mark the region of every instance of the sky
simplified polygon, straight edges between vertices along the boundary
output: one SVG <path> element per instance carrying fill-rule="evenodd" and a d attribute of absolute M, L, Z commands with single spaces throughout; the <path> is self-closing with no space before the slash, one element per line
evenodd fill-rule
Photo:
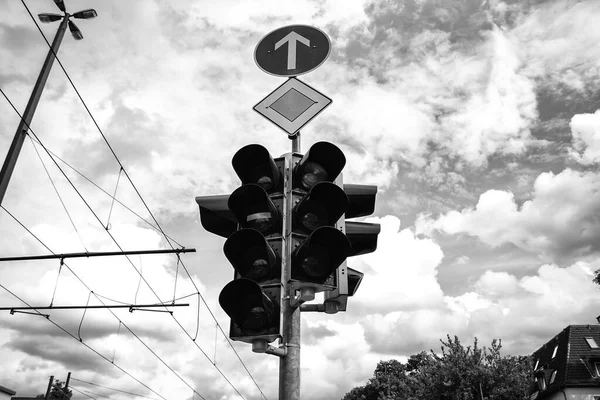
<path fill-rule="evenodd" d="M 368 380 L 379 360 L 402 360 L 423 350 L 439 351 L 441 338 L 455 334 L 464 342 L 486 344 L 501 338 L 503 354 L 530 354 L 570 324 L 593 324 L 600 313 L 600 288 L 591 281 L 600 264 L 600 47 L 600 2 L 563 0 L 409 0 L 403 1 L 345 0 L 102 1 L 66 0 L 68 12 L 95 7 L 98 18 L 76 21 L 85 38 L 75 42 L 68 31 L 57 55 L 91 113 L 93 121 L 60 66 L 55 62 L 30 128 L 44 147 L 27 137 L 0 211 L 0 257 L 77 252 L 166 249 L 171 248 L 152 220 L 179 244 L 197 251 L 181 255 L 182 266 L 173 254 L 75 259 L 8 262 L 0 262 L 0 307 L 25 306 L 16 296 L 33 306 L 151 303 L 182 297 L 190 306 L 173 308 L 173 315 L 124 309 L 48 310 L 49 318 L 0 310 L 0 384 L 26 396 L 44 393 L 50 374 L 64 381 L 71 371 L 75 400 L 105 396 L 118 400 L 141 398 L 84 382 L 154 398 L 177 399 L 277 399 L 278 358 L 252 352 L 248 343 L 227 343 L 229 319 L 217 303 L 219 292 L 234 274 L 221 249 L 225 239 L 208 233 L 201 225 L 195 196 L 230 193 L 241 184 L 231 165 L 231 158 L 244 144 L 261 143 L 276 157 L 292 150 L 287 134 L 251 109 L 286 80 L 260 71 L 252 56 L 259 39 L 279 27 L 301 23 L 321 29 L 331 38 L 331 53 L 324 65 L 298 78 L 332 99 L 332 104 L 302 129 L 302 152 L 318 141 L 334 142 L 345 154 L 344 182 L 378 185 L 375 213 L 362 220 L 381 224 L 377 252 L 349 259 L 349 265 L 366 275 L 344 314 L 306 313 L 302 314 L 301 393 L 307 399 L 336 399 Z M 0 87 L 19 112 L 23 111 L 49 48 L 21 1 L 0 1 Z M 20 118 L 3 96 L 0 100 L 0 156 L 4 159 Z M 51 0 L 24 0 L 33 14 L 58 11 Z M 59 25 L 39 24 L 50 42 Z"/>

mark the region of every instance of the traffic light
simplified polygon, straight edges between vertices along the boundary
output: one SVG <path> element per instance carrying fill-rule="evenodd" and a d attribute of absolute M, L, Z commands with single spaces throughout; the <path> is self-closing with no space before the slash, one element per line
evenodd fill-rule
<path fill-rule="evenodd" d="M 230 339 L 252 343 L 254 351 L 264 352 L 267 344 L 277 339 L 281 334 L 280 320 L 282 240 L 283 179 L 284 158 L 275 161 L 263 146 L 252 144 L 241 148 L 233 157 L 232 166 L 243 184 L 230 195 L 204 196 L 195 197 L 200 210 L 201 223 L 207 231 L 227 238 L 223 248 L 224 254 L 234 268 L 234 279 L 225 286 L 219 296 L 219 304 L 231 319 L 230 332 Z"/>
<path fill-rule="evenodd" d="M 269 343 L 281 336 L 281 314 L 290 307 L 296 307 L 291 300 L 295 291 L 299 291 L 301 301 L 313 300 L 316 292 L 325 292 L 325 303 L 322 311 L 333 313 L 346 310 L 347 298 L 356 292 L 363 277 L 362 273 L 347 267 L 345 258 L 373 252 L 376 248 L 380 225 L 344 220 L 369 215 L 374 211 L 377 186 L 343 184 L 341 174 L 346 162 L 343 152 L 336 146 L 327 142 L 317 142 L 305 154 L 289 153 L 274 159 L 264 147 L 257 144 L 246 145 L 233 156 L 232 166 L 243 184 L 229 195 L 196 196 L 202 224 L 207 231 L 226 238 L 223 249 L 234 270 L 234 280 L 225 286 L 219 295 L 219 303 L 231 319 L 230 339 L 252 343 L 254 352 L 265 352 Z M 282 306 L 284 299 L 291 302 Z"/>
<path fill-rule="evenodd" d="M 324 293 L 324 311 L 329 314 L 347 310 L 347 299 L 355 294 L 363 278 L 364 274 L 347 266 L 345 261 L 337 270 L 335 276 L 335 289 Z M 374 252 L 377 247 L 377 238 L 380 231 L 380 224 L 351 221 L 343 221 L 337 226 L 345 232 L 351 244 L 351 251 L 349 256 L 356 256 Z M 377 187 L 369 185 L 343 184 L 340 176 L 337 183 L 343 187 L 349 201 L 349 205 L 344 218 L 354 218 L 368 216 L 374 212 Z"/>
<path fill-rule="evenodd" d="M 334 183 L 346 163 L 345 156 L 339 148 L 329 142 L 318 142 L 313 145 L 305 155 L 293 154 L 295 164 L 292 174 L 292 196 L 293 200 L 291 274 L 292 288 L 301 291 L 304 300 L 312 300 L 315 293 L 334 289 L 333 273 L 351 252 L 351 243 L 344 233 L 336 225 L 349 206 L 348 198 L 343 189 Z"/>

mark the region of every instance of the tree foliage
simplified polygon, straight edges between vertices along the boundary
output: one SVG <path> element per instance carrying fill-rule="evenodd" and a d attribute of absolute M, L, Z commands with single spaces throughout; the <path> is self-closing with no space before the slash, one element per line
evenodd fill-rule
<path fill-rule="evenodd" d="M 479 346 L 476 337 L 473 346 L 464 347 L 456 335 L 453 340 L 448 334 L 447 341 L 441 340 L 441 353 L 423 352 L 410 356 L 405 365 L 397 360 L 380 361 L 375 370 L 374 375 L 365 386 L 356 387 L 344 396 L 342 400 L 413 400 L 428 399 L 451 400 L 495 400 L 508 400 L 527 399 L 528 391 L 531 380 L 532 368 L 529 357 L 519 356 L 500 356 L 501 340 L 493 340 L 489 348 Z"/>
<path fill-rule="evenodd" d="M 72 391 L 65 387 L 65 383 L 57 379 L 53 382 L 50 393 L 49 399 L 54 400 L 70 400 L 72 396 Z M 46 394 L 40 394 L 35 397 L 38 398 L 44 399 Z"/>

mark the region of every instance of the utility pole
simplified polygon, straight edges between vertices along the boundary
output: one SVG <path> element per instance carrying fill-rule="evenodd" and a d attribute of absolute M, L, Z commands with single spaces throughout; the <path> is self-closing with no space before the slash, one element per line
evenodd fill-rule
<path fill-rule="evenodd" d="M 50 376 L 49 382 L 45 396 L 45 400 L 49 400 L 52 384 L 53 384 L 54 376 Z"/>
<path fill-rule="evenodd" d="M 0 205 L 1 205 L 14 169 L 28 130 L 42 93 L 52 66 L 68 25 L 68 19 L 64 18 L 59 27 L 55 35 L 51 48 L 50 48 L 23 114 L 1 170 L 0 171 Z"/>
<path fill-rule="evenodd" d="M 67 27 L 69 27 L 69 29 L 76 40 L 80 40 L 84 37 L 79 29 L 70 19 L 71 16 L 79 19 L 89 19 L 97 17 L 96 11 L 92 9 L 85 9 L 72 14 L 67 13 L 65 7 L 63 0 L 55 0 L 55 4 L 65 15 L 47 13 L 39 14 L 38 17 L 44 23 L 62 20 L 56 33 L 33 90 L 24 112 L 23 113 L 16 132 L 0 172 L 0 205 L 1 205 L 27 133 L 41 96 Z"/>

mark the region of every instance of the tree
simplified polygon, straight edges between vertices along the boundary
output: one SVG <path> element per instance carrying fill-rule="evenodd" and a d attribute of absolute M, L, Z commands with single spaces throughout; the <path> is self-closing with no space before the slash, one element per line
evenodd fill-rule
<path fill-rule="evenodd" d="M 69 389 L 64 387 L 64 383 L 57 379 L 53 382 L 50 393 L 49 399 L 54 400 L 70 400 L 72 396 L 72 391 Z M 36 396 L 36 398 L 45 398 L 45 394 L 41 394 Z"/>
<path fill-rule="evenodd" d="M 456 335 L 453 340 L 448 334 L 447 341 L 441 341 L 441 354 L 423 352 L 410 356 L 406 364 L 393 360 L 379 362 L 372 377 L 366 385 L 355 388 L 344 396 L 343 400 L 414 400 L 423 399 L 456 400 L 481 400 L 482 396 L 486 400 L 506 400 L 527 399 L 530 380 L 532 371 L 529 357 L 517 356 L 500 356 L 501 340 L 493 340 L 490 348 L 480 348 L 476 337 L 473 346 L 464 347 Z"/>

